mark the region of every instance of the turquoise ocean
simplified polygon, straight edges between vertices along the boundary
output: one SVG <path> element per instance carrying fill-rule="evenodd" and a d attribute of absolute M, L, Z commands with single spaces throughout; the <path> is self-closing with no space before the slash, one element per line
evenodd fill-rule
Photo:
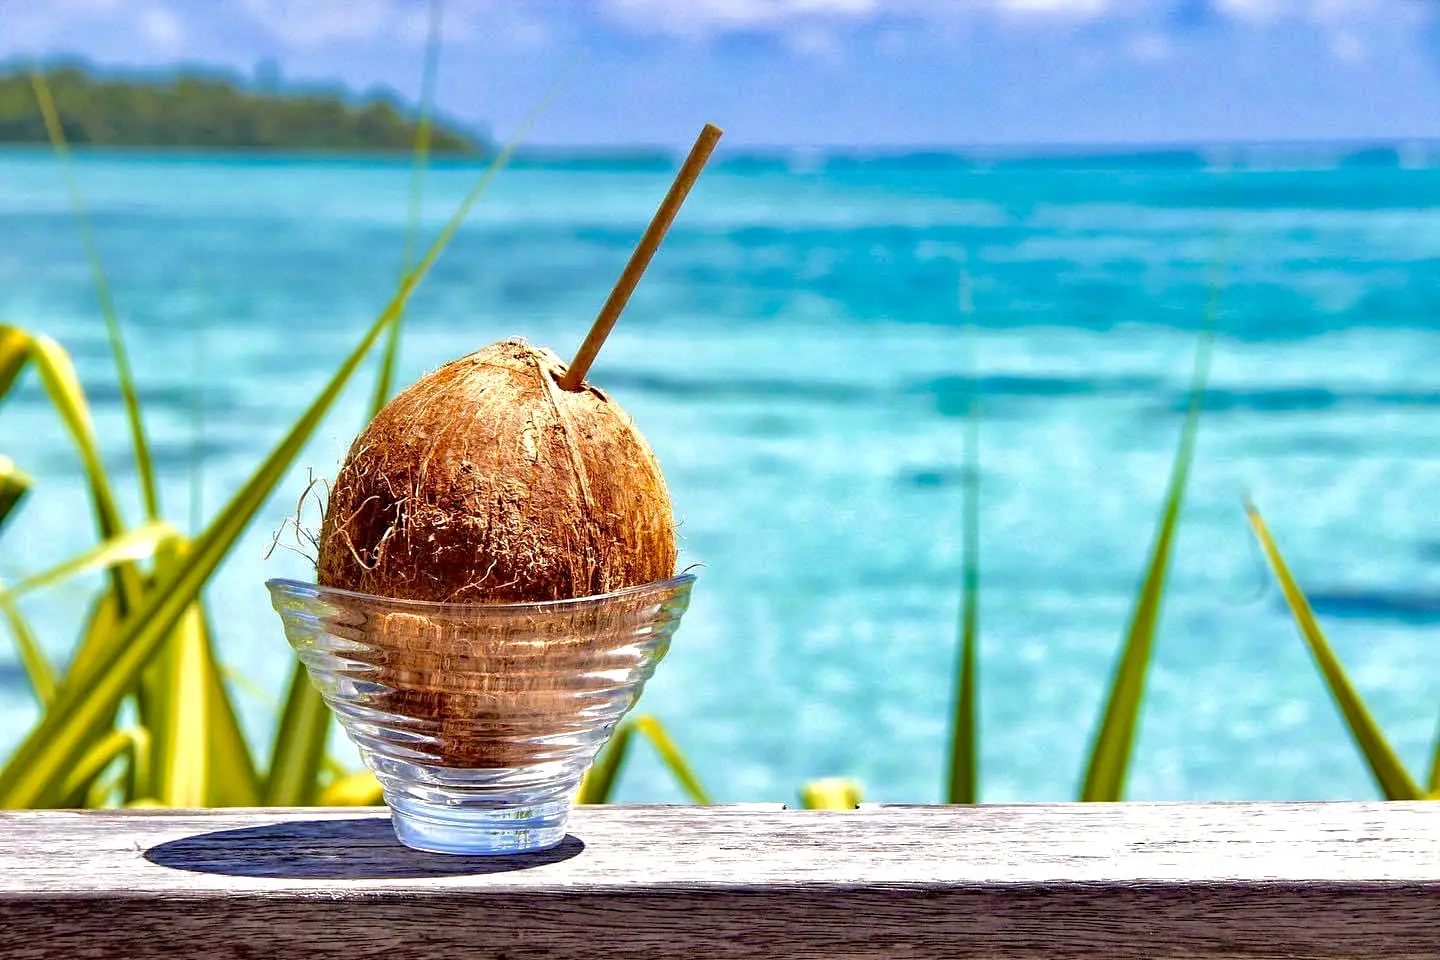
<path fill-rule="evenodd" d="M 1141 153 L 728 154 L 707 172 L 591 374 L 638 420 L 665 468 L 681 523 L 683 565 L 702 564 L 691 611 L 639 708 L 661 717 L 718 799 L 790 801 L 809 777 L 855 775 L 876 801 L 939 799 L 956 653 L 964 417 L 970 387 L 981 391 L 983 799 L 1071 799 L 1148 553 L 1184 411 L 1188 379 L 1217 259 L 1225 275 L 1211 384 L 1129 791 L 1134 799 L 1371 797 L 1375 791 L 1247 533 L 1241 498 L 1255 498 L 1377 718 L 1415 771 L 1427 767 L 1440 690 L 1440 148 L 1423 145 L 1188 149 Z M 188 524 L 217 510 L 322 386 L 395 289 L 405 241 L 409 171 L 405 161 L 91 154 L 76 165 L 141 388 L 168 515 Z M 502 337 L 518 335 L 570 355 L 668 183 L 674 160 L 536 155 L 504 172 L 415 297 L 404 328 L 403 380 Z M 60 168 L 45 151 L 0 152 L 0 319 L 55 337 L 74 355 L 133 522 L 140 514 L 116 379 Z M 269 546 L 313 474 L 330 477 L 365 417 L 374 365 L 357 380 L 207 591 L 217 633 L 255 741 L 265 741 L 292 660 L 262 585 L 267 576 L 309 577 L 304 557 Z M 61 560 L 93 542 L 77 460 L 33 377 L 0 406 L 0 450 L 37 478 L 36 491 L 0 539 L 0 578 L 11 580 Z M 26 599 L 25 609 L 57 660 L 73 643 L 93 579 Z M 14 650 L 0 644 L 0 755 L 12 748 L 35 715 Z M 476 166 L 440 164 L 426 178 L 423 235 L 431 238 L 477 176 Z M 643 749 L 624 772 L 621 799 L 666 802 L 681 794 Z M 960 308 L 962 272 L 969 276 L 976 324 L 971 342 Z"/>

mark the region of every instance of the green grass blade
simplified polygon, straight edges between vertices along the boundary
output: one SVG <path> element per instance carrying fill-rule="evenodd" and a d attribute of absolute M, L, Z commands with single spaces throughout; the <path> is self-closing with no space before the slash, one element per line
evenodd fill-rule
<path fill-rule="evenodd" d="M 423 189 L 430 148 L 435 87 L 442 36 L 441 0 L 431 0 L 421 89 L 419 121 L 416 128 L 409 196 L 409 204 L 402 262 L 402 277 L 410 271 L 419 237 L 419 231 L 423 208 Z M 382 357 L 371 407 L 372 419 L 387 402 L 392 391 L 399 352 L 404 318 L 402 313 L 390 327 Z"/>
<path fill-rule="evenodd" d="M 42 707 L 48 705 L 54 697 L 56 681 L 54 668 L 40 647 L 38 640 L 19 608 L 13 601 L 0 596 L 0 614 L 5 620 L 15 642 L 20 659 L 28 677 L 33 695 Z"/>
<path fill-rule="evenodd" d="M 863 790 L 858 781 L 846 778 L 824 778 L 806 783 L 801 790 L 801 800 L 803 809 L 828 810 L 855 810 L 863 800 Z"/>
<path fill-rule="evenodd" d="M 1212 299 L 1211 314 L 1197 348 L 1189 403 L 1155 540 L 1106 705 L 1088 763 L 1080 797 L 1082 801 L 1120 801 L 1123 797 L 1144 694 L 1145 682 L 1162 607 L 1165 584 L 1194 451 L 1208 373 L 1216 303 Z"/>
<path fill-rule="evenodd" d="M 577 799 L 579 804 L 605 804 L 610 802 L 621 770 L 628 756 L 635 729 L 635 720 L 625 720 L 618 725 L 609 742 L 601 752 L 583 778 Z"/>
<path fill-rule="evenodd" d="M 87 671 L 62 687 L 53 704 L 0 770 L 0 808 L 24 808 L 37 802 L 86 747 L 87 732 L 110 716 L 138 679 L 143 668 L 165 640 L 252 519 L 379 338 L 514 151 L 514 141 L 493 160 L 412 273 L 310 407 L 207 528 L 195 540 L 188 555 L 175 571 L 158 581 L 135 614 L 126 618 L 116 636 L 87 665 Z M 558 88 L 558 82 L 521 125 L 524 134 Z"/>
<path fill-rule="evenodd" d="M 7 324 L 0 324 L 0 399 L 4 398 L 11 390 L 30 359 L 31 345 L 30 335 L 17 327 Z"/>
<path fill-rule="evenodd" d="M 81 807 L 96 808 L 113 806 L 124 782 L 137 770 L 144 772 L 148 769 L 150 750 L 150 735 L 143 727 L 131 726 L 118 731 L 110 731 L 106 736 L 117 732 L 129 741 L 122 753 L 126 763 L 117 768 L 101 768 L 88 782 L 77 776 L 66 783 L 73 790 L 62 801 L 61 806 L 70 809 Z"/>
<path fill-rule="evenodd" d="M 141 699 L 141 713 L 152 733 L 151 784 L 141 785 L 142 792 L 174 807 L 257 806 L 260 802 L 259 777 L 221 673 L 203 606 L 197 601 L 187 611 L 147 671 L 146 696 Z M 163 559 L 168 568 L 178 562 L 181 555 L 178 551 Z"/>
<path fill-rule="evenodd" d="M 1293 577 L 1259 512 L 1252 503 L 1246 502 L 1245 509 L 1253 531 L 1279 583 L 1300 633 L 1307 644 L 1339 709 L 1379 788 L 1387 800 L 1409 800 L 1424 799 L 1424 795 L 1391 747 L 1350 680 L 1319 626 L 1307 599 Z"/>
<path fill-rule="evenodd" d="M 1436 733 L 1436 745 L 1430 755 L 1430 800 L 1440 800 L 1440 733 Z"/>
<path fill-rule="evenodd" d="M 44 588 L 99 569 L 116 570 L 121 566 L 174 547 L 179 534 L 165 522 L 156 522 L 122 533 L 90 550 L 51 569 L 27 578 L 8 590 L 0 591 L 0 604 L 10 604 L 25 593 Z M 141 722 L 157 729 L 164 729 L 164 721 L 157 721 L 152 704 L 143 695 L 139 702 Z M 95 723 L 82 739 L 93 740 L 111 726 L 111 719 Z M 81 646 L 71 663 L 84 663 L 93 653 L 93 647 Z M 138 595 L 139 583 L 134 567 L 130 566 L 128 572 L 119 574 L 124 582 L 132 582 Z M 103 642 L 110 635 L 103 634 L 94 636 L 94 642 Z M 139 784 L 138 786 L 150 792 L 151 784 Z"/>
<path fill-rule="evenodd" d="M 210 722 L 214 713 L 210 698 L 214 690 L 210 680 L 209 650 L 200 607 L 193 603 L 184 613 L 158 662 L 160 687 L 158 699 L 163 703 L 163 724 L 149 727 L 154 738 L 152 759 L 154 780 L 151 795 L 167 806 L 189 808 L 208 807 L 213 761 Z"/>
<path fill-rule="evenodd" d="M 82 463 L 90 489 L 101 536 L 107 539 L 119 533 L 123 527 L 108 476 L 101 459 L 88 404 L 69 356 L 57 343 L 48 337 L 32 335 L 16 327 L 0 324 L 0 399 L 7 393 L 26 364 L 33 366 L 53 406 L 70 436 Z"/>
<path fill-rule="evenodd" d="M 66 677 L 83 676 L 93 667 L 92 662 L 106 647 L 109 640 L 119 628 L 122 619 L 118 601 L 112 589 L 101 592 L 93 603 L 74 653 L 66 668 Z"/>
<path fill-rule="evenodd" d="M 652 716 L 640 716 L 623 721 L 616 729 L 609 743 L 601 752 L 583 780 L 577 802 L 588 804 L 610 803 L 620 773 L 628 756 L 637 732 L 650 741 L 662 762 L 692 801 L 698 804 L 708 804 L 712 802 L 687 761 L 659 720 Z"/>
<path fill-rule="evenodd" d="M 310 680 L 304 666 L 297 661 L 292 667 L 284 710 L 275 734 L 270 769 L 265 780 L 263 801 L 266 806 L 299 806 L 316 804 L 320 789 L 320 776 L 323 771 L 332 723 L 330 710 Z"/>
<path fill-rule="evenodd" d="M 1431 799 L 1440 799 L 1440 733 L 1437 733 L 1436 741 L 1432 754 L 1432 758 L 1428 783 L 1428 791 Z"/>
<path fill-rule="evenodd" d="M 84 732 L 113 711 L 184 614 L 254 516 L 389 321 L 392 310 L 386 310 L 307 411 L 219 515 L 195 541 L 189 555 L 153 587 L 135 616 L 127 618 L 101 651 L 85 662 L 86 670 L 64 686 L 59 697 L 0 772 L 0 807 L 22 807 L 32 805 L 84 747 Z"/>
<path fill-rule="evenodd" d="M 661 722 L 654 716 L 642 716 L 635 719 L 635 728 L 649 740 L 666 767 L 692 801 L 697 804 L 707 805 L 713 802 L 694 773 L 690 765 L 676 745 Z"/>
<path fill-rule="evenodd" d="M 303 416 L 206 530 L 196 539 L 189 555 L 151 591 L 135 616 L 126 619 L 105 648 L 86 664 L 88 670 L 63 687 L 62 693 L 0 772 L 0 807 L 25 807 L 35 802 L 84 747 L 84 732 L 112 712 L 198 595 L 340 393 L 393 314 L 393 307 L 386 310 Z"/>
<path fill-rule="evenodd" d="M 978 803 L 979 786 L 978 699 L 977 679 L 978 661 L 980 489 L 978 366 L 975 360 L 974 326 L 968 322 L 973 313 L 968 277 L 962 274 L 962 311 L 967 319 L 966 337 L 969 342 L 965 366 L 970 377 L 964 448 L 962 599 L 960 622 L 961 641 L 954 699 L 947 787 L 947 803 Z"/>
<path fill-rule="evenodd" d="M 47 337 L 31 335 L 16 327 L 0 324 L 0 400 L 12 388 L 21 370 L 27 364 L 33 367 L 53 407 L 67 431 L 80 458 L 89 489 L 98 532 L 102 540 L 114 538 L 125 530 L 99 449 L 87 401 L 70 357 L 56 342 Z M 139 601 L 142 585 L 138 569 L 126 562 L 111 569 L 111 582 L 122 611 L 133 610 Z"/>
<path fill-rule="evenodd" d="M 63 689 L 66 682 L 85 673 L 84 661 L 87 657 L 93 659 L 118 629 L 121 621 L 118 601 L 113 590 L 103 590 L 92 601 L 80 639 L 64 674 L 58 680 L 57 689 Z M 133 791 L 141 785 L 136 780 L 137 776 L 148 777 L 149 771 L 150 742 L 149 733 L 139 726 L 127 728 L 143 733 L 145 738 L 143 755 L 131 754 L 128 762 L 118 772 L 115 779 L 123 788 L 123 799 L 131 799 L 138 794 Z M 91 744 L 98 742 L 115 727 L 116 710 L 98 719 L 92 727 L 77 738 Z M 87 794 L 94 794 L 99 785 L 92 785 L 91 789 L 76 796 L 52 798 L 58 806 L 72 807 L 87 804 Z"/>
<path fill-rule="evenodd" d="M 123 533 L 49 569 L 21 580 L 8 589 L 0 591 L 0 600 L 17 600 L 24 594 L 56 585 L 70 579 L 120 564 L 145 559 L 153 555 L 161 544 L 178 536 L 178 531 L 164 521 L 146 524 Z"/>
<path fill-rule="evenodd" d="M 17 508 L 32 486 L 32 482 L 28 475 L 19 469 L 10 458 L 0 455 L 0 528 L 2 530 L 8 518 Z"/>
<path fill-rule="evenodd" d="M 160 515 L 158 490 L 134 379 L 109 286 L 103 270 L 56 106 L 43 74 L 34 70 L 31 75 L 33 89 L 53 148 L 60 162 L 71 203 L 75 213 L 107 332 L 129 425 L 147 520 L 157 520 Z"/>
<path fill-rule="evenodd" d="M 148 747 L 148 737 L 143 736 L 143 732 L 135 729 L 112 730 L 87 750 L 76 765 L 66 776 L 60 791 L 64 796 L 76 796 L 86 793 L 99 775 L 124 753 L 134 751 L 143 743 Z"/>
<path fill-rule="evenodd" d="M 250 747 L 243 731 L 214 649 L 213 638 L 208 622 L 204 622 L 202 609 L 202 628 L 204 632 L 204 655 L 207 671 L 209 715 L 207 719 L 210 737 L 208 747 L 212 758 L 206 790 L 207 806 L 251 807 L 261 805 L 261 783 Z"/>

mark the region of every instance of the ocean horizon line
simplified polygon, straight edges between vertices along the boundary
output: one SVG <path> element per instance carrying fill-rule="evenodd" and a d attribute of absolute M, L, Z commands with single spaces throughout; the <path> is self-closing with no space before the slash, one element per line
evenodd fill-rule
<path fill-rule="evenodd" d="M 1197 167 L 1264 165 L 1287 161 L 1340 166 L 1425 167 L 1440 165 L 1440 138 L 1180 142 L 959 144 L 955 145 L 886 144 L 738 146 L 716 156 L 715 169 L 753 170 L 769 166 L 789 172 L 818 171 L 850 166 L 983 168 L 1037 164 L 1060 164 Z M 166 145 L 104 146 L 74 145 L 71 150 L 78 158 L 103 160 L 244 162 L 270 165 L 332 163 L 410 166 L 413 156 L 407 151 L 216 148 Z M 538 144 L 517 149 L 509 165 L 548 168 L 600 167 L 617 168 L 670 167 L 684 155 L 684 146 Z M 493 152 L 431 154 L 427 163 L 434 168 L 472 168 L 489 163 Z M 0 143 L 0 157 L 51 156 L 52 147 L 41 143 Z"/>

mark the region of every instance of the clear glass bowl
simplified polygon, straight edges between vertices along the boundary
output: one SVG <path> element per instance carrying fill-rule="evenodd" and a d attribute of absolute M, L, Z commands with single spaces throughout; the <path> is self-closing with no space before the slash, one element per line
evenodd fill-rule
<path fill-rule="evenodd" d="M 382 786 L 399 841 L 422 851 L 462 854 L 505 854 L 546 849 L 560 843 L 581 777 L 651 677 L 687 607 L 694 576 L 683 576 L 605 595 L 563 601 L 516 604 L 454 604 L 394 600 L 288 580 L 266 582 L 290 642 L 316 686 Z"/>

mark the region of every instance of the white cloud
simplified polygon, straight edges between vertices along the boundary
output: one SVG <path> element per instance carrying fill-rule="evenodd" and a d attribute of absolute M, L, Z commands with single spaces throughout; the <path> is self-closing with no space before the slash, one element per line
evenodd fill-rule
<path fill-rule="evenodd" d="M 832 64 L 838 63 L 843 59 L 844 49 L 842 43 L 832 30 L 819 26 L 805 26 L 796 29 L 787 34 L 786 41 L 789 47 L 796 53 L 807 58 Z"/>
<path fill-rule="evenodd" d="M 1044 14 L 1092 17 L 1106 12 L 1111 5 L 1107 0 L 992 0 L 991 5 L 1007 12 Z"/>
<path fill-rule="evenodd" d="M 268 31 L 291 47 L 314 47 L 333 42 L 374 38 L 396 28 L 401 11 L 392 0 L 242 0 L 241 7 Z"/>
<path fill-rule="evenodd" d="M 185 31 L 177 15 L 167 8 L 160 6 L 150 6 L 141 12 L 138 19 L 139 28 L 142 34 L 152 47 L 159 51 L 172 52 L 178 50 L 183 44 L 185 37 Z"/>
<path fill-rule="evenodd" d="M 58 51 L 85 53 L 74 48 L 72 38 L 88 29 L 100 28 L 116 31 L 132 44 L 134 56 L 142 63 L 147 57 L 172 54 L 183 48 L 186 37 L 185 26 L 170 0 L 15 0 L 0 0 L 0 56 L 15 53 L 25 55 Z"/>
<path fill-rule="evenodd" d="M 1126 45 L 1126 51 L 1134 59 L 1141 62 L 1153 63 L 1168 59 L 1172 52 L 1172 43 L 1169 38 L 1162 34 L 1154 32 L 1145 32 L 1134 37 Z"/>
<path fill-rule="evenodd" d="M 1263 24 L 1291 20 L 1306 20 L 1322 24 L 1335 24 L 1360 22 L 1393 23 L 1415 22 L 1426 18 L 1432 14 L 1434 5 L 1420 0 L 1212 0 L 1217 11 L 1238 21 Z"/>
<path fill-rule="evenodd" d="M 1359 63 L 1365 59 L 1368 51 L 1364 42 L 1351 32 L 1342 30 L 1331 39 L 1331 48 L 1336 57 L 1346 63 Z"/>
<path fill-rule="evenodd" d="M 520 48 L 544 47 L 569 24 L 592 16 L 623 30 L 696 39 L 738 31 L 764 31 L 776 34 L 792 49 L 807 55 L 827 54 L 844 45 L 845 30 L 858 26 L 901 27 L 963 31 L 967 25 L 987 20 L 1015 29 L 1106 22 L 1131 26 L 1130 39 L 1112 45 L 1112 53 L 1140 59 L 1162 59 L 1178 41 L 1167 24 L 1176 0 L 443 0 L 444 32 L 448 41 L 463 44 L 478 37 Z M 151 53 L 169 53 L 184 45 L 202 25 L 215 22 L 216 0 L 0 0 L 0 49 L 41 49 L 61 47 L 75 27 L 127 26 Z M 412 48 L 424 43 L 427 0 L 224 0 L 230 16 L 245 17 L 287 47 L 302 51 L 336 44 L 397 42 Z M 1351 58 L 1392 45 L 1398 36 L 1440 18 L 1440 0 L 1209 0 L 1212 10 L 1234 24 L 1269 30 L 1289 23 L 1305 23 L 1324 32 L 1336 57 Z M 891 47 L 904 44 L 899 34 L 883 41 Z"/>
<path fill-rule="evenodd" d="M 1142 0 L 597 0 L 602 12 L 625 25 L 650 31 L 696 35 L 745 29 L 787 28 L 796 24 L 823 22 L 835 24 L 858 23 L 896 17 L 946 21 L 959 21 L 997 15 L 1008 18 L 1091 18 L 1135 6 Z M 1156 5 L 1160 0 L 1143 0 L 1144 5 Z"/>
<path fill-rule="evenodd" d="M 875 16 L 883 5 L 881 0 L 683 0 L 601 0 L 601 6 L 606 15 L 628 26 L 656 32 L 669 32 L 692 35 L 721 31 L 786 26 L 805 21 L 861 21 Z"/>
<path fill-rule="evenodd" d="M 985 19 L 1018 30 L 1105 22 L 1133 27 L 1127 40 L 1100 42 L 1086 53 L 1098 57 L 1097 64 L 1114 55 L 1148 63 L 1170 59 L 1186 42 L 1170 23 L 1176 0 L 573 0 L 592 4 L 599 12 L 627 30 L 697 39 L 738 31 L 767 31 L 780 36 L 793 51 L 814 54 L 823 36 L 826 56 L 836 56 L 847 26 L 917 22 L 951 35 Z M 1267 30 L 1301 26 L 1318 31 L 1334 58 L 1345 63 L 1357 63 L 1376 50 L 1412 48 L 1419 26 L 1440 22 L 1440 0 L 1210 0 L 1211 11 L 1241 29 Z M 882 32 L 881 48 L 892 49 L 900 43 Z"/>
<path fill-rule="evenodd" d="M 238 0 L 236 6 L 263 30 L 289 48 L 302 50 L 333 44 L 397 40 L 410 47 L 422 46 L 428 33 L 429 6 L 426 0 Z M 481 35 L 519 47 L 542 46 L 552 33 L 548 24 L 538 13 L 544 5 L 525 0 L 442 0 L 441 14 L 443 34 L 449 44 L 463 43 Z M 568 0 L 559 9 L 574 9 Z"/>

